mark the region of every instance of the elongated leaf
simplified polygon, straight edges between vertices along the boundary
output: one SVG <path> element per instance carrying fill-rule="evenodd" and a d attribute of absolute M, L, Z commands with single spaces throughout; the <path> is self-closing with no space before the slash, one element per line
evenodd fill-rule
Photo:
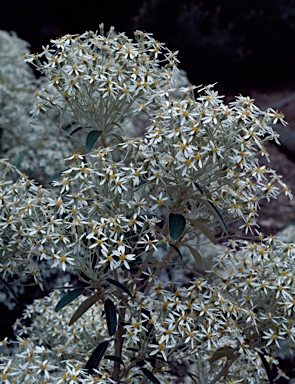
<path fill-rule="evenodd" d="M 129 295 L 132 298 L 133 297 L 130 291 L 129 290 L 129 289 L 119 282 L 110 278 L 108 278 L 105 280 L 119 288 Z"/>
<path fill-rule="evenodd" d="M 217 243 L 217 241 L 213 234 L 212 234 L 208 228 L 197 220 L 189 219 L 191 220 L 189 220 L 193 227 L 195 227 L 201 230 L 201 231 L 212 243 L 216 245 Z"/>
<path fill-rule="evenodd" d="M 110 299 L 106 299 L 104 304 L 104 308 L 106 316 L 108 331 L 110 336 L 111 336 L 116 332 L 117 326 L 117 315 L 115 306 L 111 300 Z"/>
<path fill-rule="evenodd" d="M 60 299 L 55 308 L 55 312 L 57 312 L 67 305 L 73 301 L 85 291 L 85 288 L 79 287 L 69 292 L 64 296 Z"/>
<path fill-rule="evenodd" d="M 142 371 L 147 378 L 152 382 L 156 384 L 161 384 L 157 378 L 156 378 L 152 372 L 145 368 L 141 368 Z"/>
<path fill-rule="evenodd" d="M 172 239 L 176 240 L 183 234 L 186 224 L 186 220 L 184 216 L 180 214 L 170 213 L 169 216 L 169 233 L 172 238 Z"/>
<path fill-rule="evenodd" d="M 233 348 L 229 347 L 221 347 L 215 351 L 208 361 L 209 361 L 212 363 L 226 356 L 229 361 L 235 357 L 235 352 Z"/>
<path fill-rule="evenodd" d="M 101 135 L 103 131 L 93 130 L 89 132 L 86 138 L 86 145 L 85 143 L 86 148 L 86 152 L 89 153 L 93 148 L 96 142 Z"/>
<path fill-rule="evenodd" d="M 55 174 L 48 179 L 46 180 L 46 184 L 48 184 L 57 179 L 61 177 L 62 177 L 63 172 L 64 172 L 68 169 L 65 169 Z"/>
<path fill-rule="evenodd" d="M 204 266 L 203 268 L 203 262 L 201 254 L 195 249 L 192 247 L 188 245 L 185 245 L 188 247 L 192 254 L 194 258 L 196 263 L 199 270 L 203 270 Z"/>
<path fill-rule="evenodd" d="M 179 248 L 174 245 L 170 243 L 169 244 L 178 254 L 181 260 L 183 259 L 181 258 L 183 258 L 181 253 L 179 249 Z"/>
<path fill-rule="evenodd" d="M 70 133 L 70 137 L 71 136 L 82 129 L 83 129 L 81 126 L 76 128 Z"/>
<path fill-rule="evenodd" d="M 147 363 L 143 360 L 139 360 L 141 361 L 137 361 L 136 364 L 137 365 L 141 367 L 145 367 L 143 366 Z"/>
<path fill-rule="evenodd" d="M 67 133 L 72 130 L 72 128 L 78 124 L 78 122 L 74 121 L 70 122 L 67 123 L 69 124 L 65 124 L 61 127 L 62 131 L 66 132 Z"/>
<path fill-rule="evenodd" d="M 201 194 L 204 195 L 204 193 L 202 189 L 198 183 L 194 182 L 195 185 Z"/>
<path fill-rule="evenodd" d="M 108 340 L 101 343 L 95 348 L 85 366 L 85 368 L 88 372 L 89 374 L 93 374 L 93 371 L 95 367 L 96 369 L 103 356 L 108 347 L 110 340 Z"/>
<path fill-rule="evenodd" d="M 228 234 L 228 229 L 226 224 L 221 214 L 217 208 L 212 202 L 208 201 L 208 202 L 216 213 L 219 218 L 222 225 L 226 233 Z"/>
<path fill-rule="evenodd" d="M 77 309 L 76 311 L 70 320 L 69 325 L 71 325 L 83 315 L 91 306 L 99 300 L 99 297 L 95 294 L 86 299 Z"/>
<path fill-rule="evenodd" d="M 107 359 L 112 361 L 117 362 L 123 365 L 124 365 L 124 363 L 122 359 L 116 356 L 107 355 L 103 357 L 105 358 L 103 359 Z"/>
<path fill-rule="evenodd" d="M 265 368 L 270 384 L 274 384 L 271 371 L 270 366 L 266 359 L 265 358 L 263 353 L 258 351 L 256 352 L 258 353 Z"/>
<path fill-rule="evenodd" d="M 207 200 L 201 200 L 202 202 L 206 204 L 209 209 L 214 216 L 217 217 L 217 218 L 221 224 L 223 228 L 227 235 L 228 233 L 228 229 L 226 224 L 221 214 L 216 207 L 211 201 Z"/>

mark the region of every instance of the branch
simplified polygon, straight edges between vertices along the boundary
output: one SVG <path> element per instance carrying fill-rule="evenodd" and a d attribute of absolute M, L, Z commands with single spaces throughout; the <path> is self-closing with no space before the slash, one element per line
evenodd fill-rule
<path fill-rule="evenodd" d="M 240 354 L 238 352 L 237 354 L 233 359 L 229 360 L 226 361 L 226 363 L 222 369 L 217 375 L 209 384 L 213 384 L 217 383 L 219 379 L 226 376 L 228 373 L 229 369 L 234 362 L 239 358 Z"/>
<path fill-rule="evenodd" d="M 123 336 L 124 332 L 124 327 L 120 323 L 124 321 L 126 312 L 126 306 L 119 308 L 118 315 L 119 320 L 118 327 L 116 332 L 115 341 L 115 356 L 121 359 L 122 353 L 123 344 L 124 340 Z M 115 381 L 119 383 L 120 373 L 120 363 L 118 362 L 114 362 L 114 369 L 112 377 Z M 124 302 L 124 298 L 122 294 L 118 288 L 118 294 L 122 302 L 123 300 Z M 118 282 L 118 278 L 117 271 L 114 271 L 114 277 Z M 126 274 L 125 272 L 124 275 Z"/>

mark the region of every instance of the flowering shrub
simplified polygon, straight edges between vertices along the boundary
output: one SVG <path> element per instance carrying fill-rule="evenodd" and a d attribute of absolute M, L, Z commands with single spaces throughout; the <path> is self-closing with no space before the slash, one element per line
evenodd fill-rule
<path fill-rule="evenodd" d="M 24 63 L 22 56 L 28 49 L 28 44 L 19 38 L 14 34 L 10 34 L 4 31 L 0 31 L 0 60 L 1 64 L 0 73 L 0 151 L 1 157 L 9 158 L 11 163 L 15 165 L 23 172 L 40 183 L 44 183 L 50 176 L 58 171 L 64 164 L 64 159 L 74 147 L 73 143 L 65 137 L 58 137 L 58 129 L 45 116 L 39 116 L 31 125 L 31 117 L 29 113 L 34 103 L 35 95 L 37 88 L 47 81 L 43 78 L 36 80 L 31 68 L 28 64 Z"/>
<path fill-rule="evenodd" d="M 266 382 L 284 337 L 288 347 L 293 340 L 292 309 L 293 280 L 287 271 L 292 265 L 293 245 L 278 245 L 270 238 L 254 243 L 231 242 L 233 249 L 216 258 L 215 265 L 205 271 L 197 240 L 203 235 L 210 243 L 240 234 L 259 237 L 256 221 L 260 200 L 275 198 L 280 193 L 293 197 L 277 172 L 259 163 L 261 156 L 269 157 L 263 143 L 278 138 L 271 125 L 279 121 L 284 123 L 282 114 L 270 109 L 261 112 L 250 98 L 240 96 L 227 106 L 211 87 L 177 87 L 177 56 L 147 33 L 136 31 L 134 42 L 123 34 L 116 34 L 113 29 L 104 37 L 102 24 L 99 33 L 88 32 L 80 36 L 68 35 L 56 40 L 39 55 L 26 55 L 26 61 L 33 63 L 49 81 L 38 93 L 33 115 L 46 114 L 63 132 L 83 143 L 66 158 L 66 168 L 51 178 L 52 188 L 39 187 L 22 175 L 13 184 L 1 183 L 0 199 L 3 209 L 0 216 L 1 280 L 8 288 L 19 275 L 21 281 L 31 275 L 42 287 L 42 261 L 50 269 L 74 273 L 80 282 L 73 286 L 66 285 L 63 296 L 56 292 L 30 305 L 15 326 L 17 338 L 14 356 L 2 357 L 2 382 L 71 383 L 143 383 L 149 380 L 155 383 L 205 383 Z M 142 135 L 136 138 L 128 130 L 128 125 L 144 115 L 150 120 Z M 5 174 L 11 166 L 3 160 L 1 165 Z M 10 344 L 4 339 L 3 350 Z"/>
<path fill-rule="evenodd" d="M 33 72 L 29 66 L 23 62 L 21 58 L 22 54 L 28 49 L 28 44 L 19 38 L 14 34 L 11 35 L 4 31 L 0 31 L 0 59 L 1 63 L 0 72 L 0 101 L 1 109 L 0 116 L 1 138 L 1 152 L 5 152 L 14 147 L 22 144 L 20 139 L 22 131 L 28 130 L 29 113 L 34 99 L 35 84 Z"/>
<path fill-rule="evenodd" d="M 291 349 L 294 342 L 294 337 L 295 329 L 293 325 L 294 319 L 294 277 L 292 272 L 294 267 L 294 249 L 292 245 L 287 245 L 271 237 L 262 240 L 261 242 L 253 243 L 245 241 L 230 241 L 229 245 L 224 254 L 217 258 L 215 268 L 215 273 L 223 282 L 219 285 L 231 296 L 233 301 L 237 302 L 245 308 L 251 310 L 255 310 L 258 331 L 257 336 L 263 340 L 252 340 L 253 343 L 262 343 L 271 350 L 276 349 L 280 347 L 285 350 Z"/>

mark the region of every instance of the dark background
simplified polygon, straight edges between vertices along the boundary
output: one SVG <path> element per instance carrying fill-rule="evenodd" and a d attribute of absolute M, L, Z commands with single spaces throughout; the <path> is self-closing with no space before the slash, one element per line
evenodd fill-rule
<path fill-rule="evenodd" d="M 48 44 L 50 39 L 69 33 L 82 33 L 88 30 L 98 30 L 99 23 L 104 22 L 106 31 L 113 24 L 118 32 L 124 31 L 131 37 L 134 29 L 142 29 L 153 33 L 155 38 L 163 42 L 172 50 L 179 50 L 180 67 L 186 71 L 191 82 L 197 85 L 218 82 L 219 90 L 223 92 L 231 91 L 238 93 L 254 88 L 259 89 L 295 88 L 295 0 L 197 0 L 193 1 L 187 0 L 107 0 L 103 1 L 95 0 L 74 1 L 62 0 L 41 1 L 31 0 L 0 0 L 0 29 L 17 32 L 18 36 L 30 43 L 32 52 L 42 51 L 42 45 Z"/>

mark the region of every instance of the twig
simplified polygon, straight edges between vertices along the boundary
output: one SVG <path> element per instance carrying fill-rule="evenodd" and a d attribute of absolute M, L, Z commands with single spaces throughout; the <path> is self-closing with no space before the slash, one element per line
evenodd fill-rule
<path fill-rule="evenodd" d="M 209 384 L 213 384 L 217 383 L 219 379 L 220 379 L 228 374 L 229 369 L 234 362 L 239 358 L 240 354 L 237 353 L 237 354 L 233 359 L 229 360 L 227 360 L 225 365 L 224 365 L 222 369 L 217 375 Z"/>

